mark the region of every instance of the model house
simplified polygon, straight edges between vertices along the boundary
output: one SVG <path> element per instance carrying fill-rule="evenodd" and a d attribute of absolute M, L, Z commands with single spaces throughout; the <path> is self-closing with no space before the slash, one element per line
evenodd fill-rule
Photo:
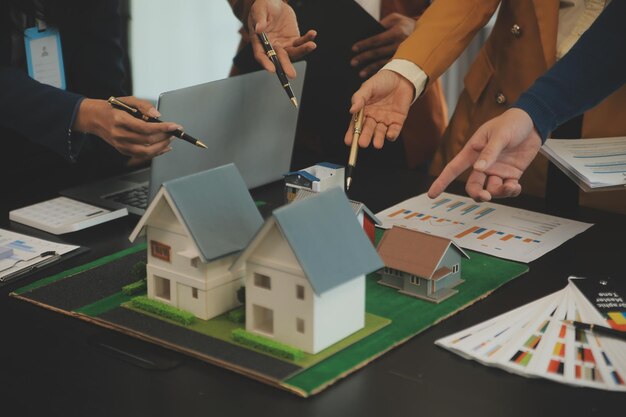
<path fill-rule="evenodd" d="M 462 283 L 461 274 L 461 258 L 470 258 L 462 249 L 449 239 L 402 227 L 394 226 L 384 234 L 376 248 L 386 267 L 378 272 L 381 277 L 380 284 L 396 288 L 402 293 L 408 295 L 438 303 L 459 292 L 453 288 Z"/>
<path fill-rule="evenodd" d="M 286 199 L 287 202 L 292 202 L 299 190 L 307 190 L 318 193 L 334 187 L 338 187 L 344 190 L 345 178 L 345 168 L 341 166 L 325 162 L 323 162 L 302 170 L 288 173 L 284 176 Z"/>
<path fill-rule="evenodd" d="M 130 236 L 130 240 L 134 241 L 138 235 L 145 233 L 147 237 L 147 285 L 148 297 L 190 312 L 202 319 L 210 319 L 239 305 L 235 292 L 242 286 L 241 278 L 231 275 L 230 268 L 235 258 L 246 246 L 264 222 L 251 197 L 243 180 L 233 164 L 224 166 L 164 183 Z"/>
<path fill-rule="evenodd" d="M 352 208 L 360 224 L 373 245 L 375 245 L 375 229 L 376 225 L 380 226 L 383 223 L 368 209 L 366 205 L 360 202 L 349 200 Z M 304 189 L 298 189 L 296 195 L 293 201 L 298 201 L 317 195 L 315 192 Z"/>
<path fill-rule="evenodd" d="M 245 271 L 246 305 L 246 330 L 298 348 L 309 353 L 316 353 L 364 327 L 365 310 L 365 275 L 382 267 L 382 262 L 358 223 L 343 190 L 335 188 L 312 197 L 295 202 L 276 210 L 236 261 L 232 268 L 233 272 Z"/>

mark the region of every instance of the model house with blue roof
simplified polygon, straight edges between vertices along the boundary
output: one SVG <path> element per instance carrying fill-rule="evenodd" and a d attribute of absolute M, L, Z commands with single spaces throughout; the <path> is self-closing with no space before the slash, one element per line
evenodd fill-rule
<path fill-rule="evenodd" d="M 292 202 L 296 197 L 298 190 L 307 190 L 318 193 L 334 187 L 338 187 L 344 190 L 345 178 L 345 167 L 327 162 L 322 162 L 302 170 L 290 172 L 284 175 L 286 199 L 287 202 Z"/>
<path fill-rule="evenodd" d="M 376 226 L 382 226 L 382 223 L 368 207 L 363 203 L 357 201 L 349 200 L 351 206 L 355 215 L 356 215 L 358 221 L 361 226 L 373 245 L 375 245 L 375 230 Z M 296 196 L 293 201 L 298 201 L 317 195 L 317 193 L 307 190 L 302 189 L 297 191 Z"/>
<path fill-rule="evenodd" d="M 242 286 L 241 278 L 232 275 L 230 268 L 237 255 L 244 249 L 262 225 L 263 221 L 236 167 L 232 164 L 177 179 L 164 183 L 130 236 L 132 242 L 142 233 L 147 236 L 147 285 L 148 297 L 190 312 L 202 319 L 209 319 L 238 306 L 236 292 Z"/>
<path fill-rule="evenodd" d="M 231 269 L 236 275 L 241 271 L 245 274 L 246 300 L 246 330 L 314 354 L 337 342 L 364 327 L 365 313 L 365 275 L 383 267 L 383 263 L 357 221 L 349 202 L 341 189 L 334 188 L 316 196 L 292 203 L 274 211 L 247 247 L 238 257 Z"/>

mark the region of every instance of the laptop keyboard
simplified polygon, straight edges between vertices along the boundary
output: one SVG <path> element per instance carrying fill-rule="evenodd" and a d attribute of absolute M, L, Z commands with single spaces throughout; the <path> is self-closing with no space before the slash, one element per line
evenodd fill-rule
<path fill-rule="evenodd" d="M 148 200 L 148 186 L 141 186 L 136 188 L 135 188 L 111 195 L 106 197 L 106 199 L 121 203 L 130 206 L 142 209 L 146 209 Z"/>

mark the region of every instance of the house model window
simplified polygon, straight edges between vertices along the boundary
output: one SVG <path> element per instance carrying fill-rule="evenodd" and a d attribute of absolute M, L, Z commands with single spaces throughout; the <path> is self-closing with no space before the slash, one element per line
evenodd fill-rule
<path fill-rule="evenodd" d="M 196 288 L 192 288 L 192 296 L 194 299 L 198 299 L 198 289 Z"/>
<path fill-rule="evenodd" d="M 253 305 L 253 328 L 258 331 L 269 334 L 273 334 L 274 330 L 274 325 L 273 310 L 257 305 Z"/>
<path fill-rule="evenodd" d="M 199 257 L 195 257 L 190 260 L 190 261 L 191 266 L 194 268 L 198 268 Z"/>
<path fill-rule="evenodd" d="M 453 273 L 457 273 L 459 270 L 459 266 L 460 265 L 457 264 L 453 265 L 452 271 Z"/>
<path fill-rule="evenodd" d="M 254 285 L 258 287 L 267 289 L 271 289 L 271 278 L 268 276 L 262 274 L 256 273 L 254 275 Z"/>
<path fill-rule="evenodd" d="M 150 241 L 151 249 L 151 255 L 156 258 L 163 260 L 167 262 L 171 262 L 170 257 L 170 246 L 161 243 L 153 240 Z"/>
<path fill-rule="evenodd" d="M 302 300 L 304 300 L 305 296 L 305 291 L 304 286 L 300 285 L 296 285 L 296 295 L 297 299 Z"/>
<path fill-rule="evenodd" d="M 170 280 L 158 276 L 154 276 L 155 286 L 155 296 L 162 299 L 169 300 L 171 299 Z"/>
<path fill-rule="evenodd" d="M 412 275 L 410 279 L 410 283 L 414 285 L 420 285 L 420 279 L 416 276 Z"/>
<path fill-rule="evenodd" d="M 296 328 L 298 332 L 304 334 L 305 330 L 305 326 L 304 319 L 298 318 L 296 320 Z"/>

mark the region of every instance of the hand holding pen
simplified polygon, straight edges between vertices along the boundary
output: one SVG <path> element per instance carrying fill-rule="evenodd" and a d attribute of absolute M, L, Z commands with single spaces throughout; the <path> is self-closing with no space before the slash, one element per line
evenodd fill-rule
<path fill-rule="evenodd" d="M 294 94 L 289 81 L 286 75 L 279 59 L 276 52 L 270 42 L 265 32 L 262 32 L 258 37 L 264 49 L 267 56 L 271 61 L 275 68 L 276 73 L 281 84 L 288 96 L 293 105 L 298 109 L 298 103 L 296 98 Z"/>
<path fill-rule="evenodd" d="M 346 192 L 350 188 L 352 181 L 352 175 L 353 171 L 356 166 L 357 159 L 357 155 L 359 144 L 358 145 L 359 138 L 362 132 L 363 121 L 364 115 L 364 107 L 359 112 L 354 115 L 352 126 L 353 126 L 352 139 L 348 163 L 346 175 Z"/>
<path fill-rule="evenodd" d="M 91 134 L 102 139 L 123 155 L 130 156 L 129 165 L 139 164 L 171 150 L 170 143 L 172 139 L 171 131 L 182 128 L 178 124 L 169 122 L 157 123 L 149 123 L 132 116 L 126 112 L 115 109 L 106 100 L 85 98 L 81 101 L 73 124 L 71 128 L 73 132 L 82 132 Z M 138 109 L 144 114 L 154 117 L 160 116 L 158 112 L 149 102 L 132 97 L 124 97 L 120 100 L 127 104 Z"/>
<path fill-rule="evenodd" d="M 300 59 L 315 49 L 316 45 L 313 41 L 317 34 L 313 29 L 301 36 L 294 10 L 284 0 L 255 0 L 251 6 L 248 14 L 241 17 L 249 34 L 255 58 L 268 72 L 275 72 L 275 66 L 263 47 L 258 35 L 265 33 L 273 45 L 277 59 L 281 64 L 285 74 L 292 79 L 296 77 L 296 72 L 291 62 Z"/>
<path fill-rule="evenodd" d="M 110 97 L 108 100 L 109 104 L 114 108 L 125 112 L 136 118 L 149 123 L 164 123 L 157 117 L 144 114 L 138 109 L 114 97 Z M 181 126 L 174 126 L 175 128 L 167 132 L 171 135 L 184 140 L 196 146 L 206 149 L 206 145 L 199 140 L 184 132 Z"/>

